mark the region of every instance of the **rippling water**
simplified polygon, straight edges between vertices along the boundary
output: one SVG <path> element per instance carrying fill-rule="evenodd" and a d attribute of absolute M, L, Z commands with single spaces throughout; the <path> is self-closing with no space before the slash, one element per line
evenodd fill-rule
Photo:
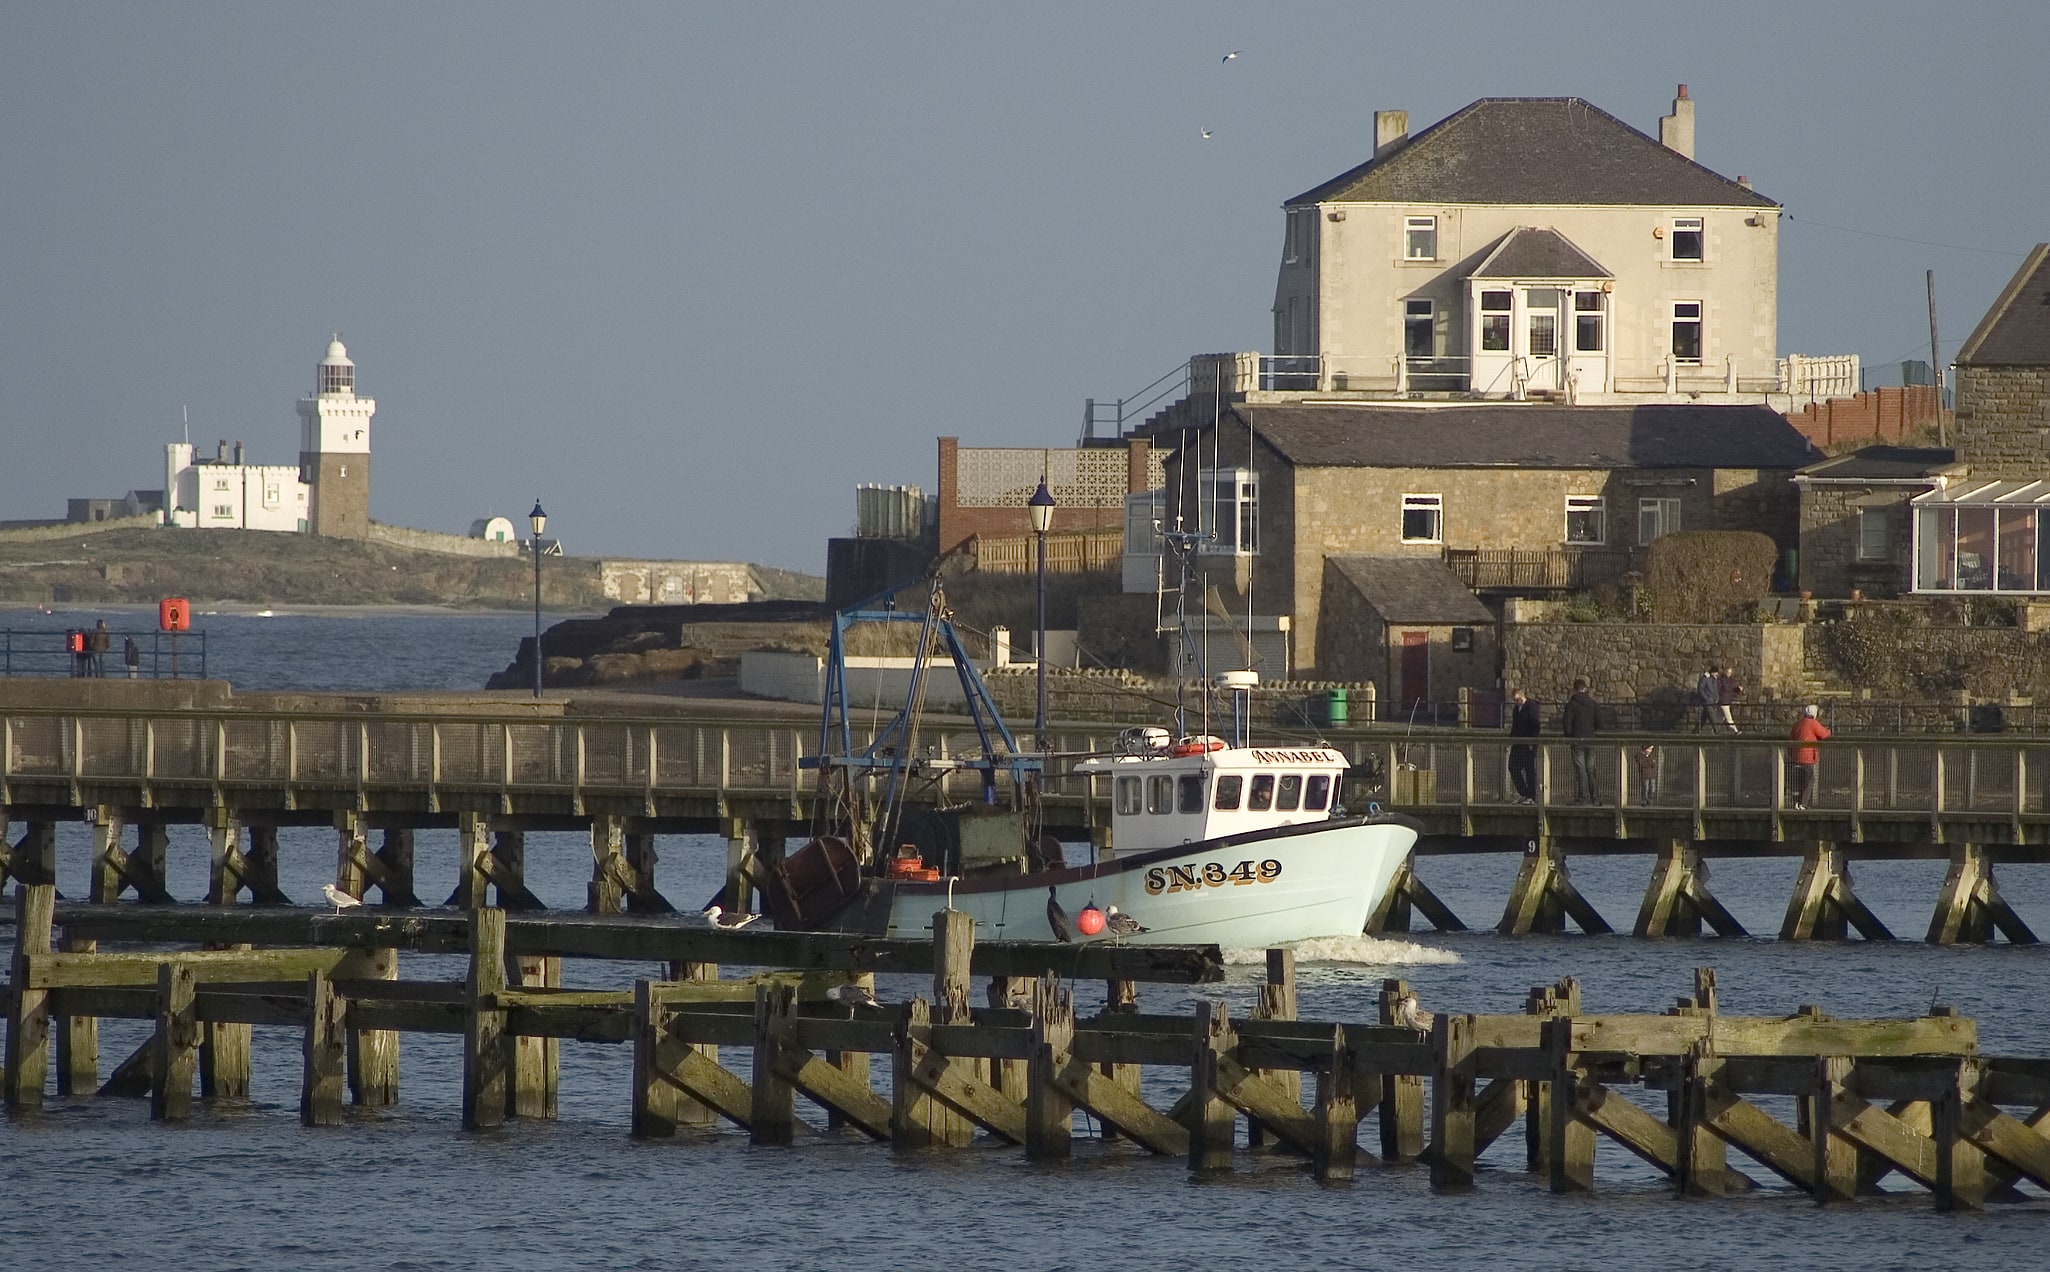
<path fill-rule="evenodd" d="M 1243 1154 L 1231 1175 L 1192 1184 L 1183 1164 L 1085 1137 L 1070 1165 L 1040 1166 L 997 1146 L 898 1157 L 881 1144 L 826 1139 L 789 1149 L 752 1148 L 735 1130 L 695 1131 L 668 1143 L 628 1138 L 630 1053 L 623 1047 L 564 1044 L 558 1120 L 469 1135 L 460 1130 L 458 1040 L 407 1036 L 397 1108 L 350 1113 L 340 1129 L 297 1125 L 298 1033 L 257 1030 L 253 1101 L 200 1106 L 188 1126 L 152 1125 L 143 1100 L 55 1100 L 43 1114 L 0 1123 L 0 1267 L 96 1267 L 434 1269 L 911 1267 L 969 1269 L 1291 1267 L 1580 1267 L 1898 1269 L 2040 1267 L 2050 1201 L 1996 1208 L 1982 1215 L 1937 1215 L 1919 1190 L 1824 1210 L 1783 1188 L 1716 1202 L 1676 1202 L 1655 1173 L 1608 1142 L 1598 1150 L 1595 1197 L 1555 1198 L 1522 1170 L 1522 1139 L 1512 1130 L 1483 1158 L 1479 1186 L 1467 1196 L 1432 1196 L 1422 1168 L 1363 1169 L 1351 1188 L 1316 1186 L 1290 1158 Z M 1589 1011 L 1658 1011 L 1690 991 L 1693 966 L 1715 965 L 1726 1012 L 1776 1015 L 1811 1002 L 1838 1016 L 1920 1014 L 1934 998 L 1976 1016 L 1987 1051 L 2050 1055 L 2050 1023 L 2040 1010 L 2050 955 L 2039 949 L 1932 949 L 1918 943 L 1945 868 L 1941 862 L 1860 864 L 1857 891 L 1904 940 L 1897 944 L 1783 944 L 1767 939 L 1499 938 L 1488 932 L 1320 942 L 1299 951 L 1300 1009 L 1305 1018 L 1369 1020 L 1381 977 L 1406 976 L 1428 1009 L 1518 1012 L 1528 987 L 1576 975 Z M 531 616 L 206 616 L 214 671 L 245 688 L 473 688 L 508 661 Z M 1517 863 L 1510 856 L 1424 859 L 1422 876 L 1468 922 L 1484 930 L 1498 917 Z M 1793 881 L 1793 861 L 1718 861 L 1712 887 L 1752 932 L 1774 933 Z M 529 881 L 551 906 L 580 906 L 590 856 L 581 835 L 530 835 Z M 662 839 L 661 888 L 681 906 L 701 904 L 716 885 L 724 848 L 716 839 Z M 1627 929 L 1647 877 L 1647 859 L 1576 860 L 1574 880 L 1610 921 Z M 333 833 L 299 829 L 281 835 L 282 885 L 295 898 L 316 898 L 333 871 Z M 188 900 L 204 894 L 207 845 L 197 828 L 171 830 L 171 891 Z M 419 891 L 432 901 L 453 885 L 454 833 L 421 832 L 417 845 Z M 2050 926 L 2050 880 L 2037 868 L 2004 867 L 2002 890 L 2039 931 Z M 1226 985 L 1204 988 L 1243 1013 L 1256 997 L 1263 957 L 1234 953 Z M 84 826 L 63 827 L 59 889 L 85 891 Z M 656 968 L 570 963 L 567 982 L 619 986 Z M 145 1035 L 140 1021 L 103 1024 L 102 1074 Z M 408 955 L 407 977 L 460 979 L 461 960 Z M 882 977 L 885 1000 L 931 991 L 914 977 Z M 1148 1008 L 1184 1009 L 1191 993 L 1149 986 Z M 1163 1105 L 1176 1094 L 1166 1072 L 1149 1080 L 1148 1096 Z M 59 631 L 93 614 L 33 616 Z M 1101 987 L 1077 985 L 1086 1010 Z"/>

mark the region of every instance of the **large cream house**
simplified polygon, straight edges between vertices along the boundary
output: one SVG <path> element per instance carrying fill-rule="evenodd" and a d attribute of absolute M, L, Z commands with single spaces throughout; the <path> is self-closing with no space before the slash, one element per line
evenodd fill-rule
<path fill-rule="evenodd" d="M 1778 203 L 1694 161 L 1694 105 L 1683 84 L 1655 139 L 1579 98 L 1494 98 L 1475 102 L 1411 137 L 1405 111 L 1377 112 L 1374 157 L 1286 202 L 1284 247 L 1273 311 L 1275 358 L 1261 367 L 1258 389 L 1508 397 L 1553 396 L 1580 402 L 1719 394 L 1758 402 L 1774 394 L 1811 392 L 1798 359 L 1783 364 L 1776 350 Z"/>

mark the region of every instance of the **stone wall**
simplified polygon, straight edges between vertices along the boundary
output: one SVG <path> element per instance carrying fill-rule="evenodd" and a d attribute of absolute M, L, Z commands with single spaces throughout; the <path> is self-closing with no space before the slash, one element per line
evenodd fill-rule
<path fill-rule="evenodd" d="M 441 532 L 388 525 L 372 521 L 368 523 L 367 541 L 406 549 L 472 557 L 497 558 L 514 558 L 523 555 L 520 543 L 512 540 L 494 541 Z"/>
<path fill-rule="evenodd" d="M 1912 581 L 1911 500 L 1924 486 L 1860 486 L 1818 485 L 1809 486 L 1800 497 L 1800 587 L 1822 597 L 1846 597 L 1854 587 L 1870 597 L 1890 597 L 1909 590 Z M 1861 514 L 1868 510 L 1881 511 L 1887 516 L 1888 537 L 1885 557 L 1872 560 L 1860 559 Z"/>
<path fill-rule="evenodd" d="M 2050 475 L 2050 367 L 1966 366 L 1958 367 L 1955 442 L 1957 460 L 1969 465 L 1971 478 L 2037 480 Z"/>
<path fill-rule="evenodd" d="M 1557 703 L 1570 694 L 1573 679 L 1585 675 L 1596 698 L 1609 702 L 1665 702 L 1678 709 L 1691 701 L 1698 675 L 1709 664 L 1734 667 L 1738 682 L 1746 688 L 1746 701 L 1803 696 L 1810 687 L 1806 673 L 1802 625 L 1744 624 L 1738 625 L 1519 623 L 1504 626 L 1504 690 L 1524 689 L 1542 702 Z"/>
<path fill-rule="evenodd" d="M 21 543 L 66 540 L 118 530 L 153 528 L 159 527 L 156 513 L 139 516 L 85 523 L 64 522 L 45 525 L 0 529 L 0 542 Z"/>
<path fill-rule="evenodd" d="M 1050 671 L 1047 679 L 1049 720 L 1059 723 L 1101 723 L 1108 727 L 1172 726 L 1176 690 L 1174 682 L 1123 671 Z M 1250 720 L 1255 728 L 1316 732 L 1326 727 L 1327 702 L 1333 689 L 1343 689 L 1349 694 L 1351 719 L 1357 723 L 1372 719 L 1375 700 L 1372 684 L 1292 681 L 1259 686 L 1251 695 Z M 1027 731 L 1036 714 L 1037 677 L 1031 669 L 993 669 L 984 676 L 1000 712 L 1016 734 Z M 1213 695 L 1208 731 L 1223 736 L 1230 732 L 1229 703 Z M 1201 687 L 1191 686 L 1188 692 L 1190 732 L 1201 731 Z"/>

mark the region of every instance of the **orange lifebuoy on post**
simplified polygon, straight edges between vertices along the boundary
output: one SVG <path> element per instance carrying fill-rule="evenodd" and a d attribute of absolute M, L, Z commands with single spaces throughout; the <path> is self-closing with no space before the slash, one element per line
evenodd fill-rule
<path fill-rule="evenodd" d="M 186 631 L 190 629 L 190 611 L 188 599 L 174 597 L 161 599 L 159 605 L 159 618 L 160 630 L 170 632 Z"/>

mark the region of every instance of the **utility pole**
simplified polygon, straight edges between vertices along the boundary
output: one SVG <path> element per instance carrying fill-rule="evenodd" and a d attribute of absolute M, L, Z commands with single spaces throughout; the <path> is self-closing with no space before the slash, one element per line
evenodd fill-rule
<path fill-rule="evenodd" d="M 1944 375 L 1939 355 L 1938 331 L 1933 268 L 1926 271 L 1927 300 L 1931 347 L 1931 366 L 1935 397 L 1935 405 L 1939 446 L 1949 447 L 1943 404 Z"/>

